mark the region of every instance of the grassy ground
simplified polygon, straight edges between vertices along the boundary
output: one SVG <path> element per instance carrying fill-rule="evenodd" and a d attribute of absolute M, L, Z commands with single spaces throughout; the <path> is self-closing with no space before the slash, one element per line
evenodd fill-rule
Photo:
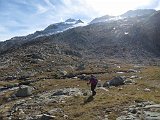
<path fill-rule="evenodd" d="M 120 74 L 115 72 L 120 71 L 126 71 L 129 69 L 133 68 L 133 65 L 121 65 L 121 67 L 113 67 L 113 66 L 107 69 L 108 73 L 102 74 L 98 74 L 97 77 L 103 83 L 107 80 L 109 80 L 115 76 L 129 76 L 136 75 L 140 78 L 133 79 L 136 81 L 136 84 L 126 85 L 121 86 L 117 87 L 113 87 L 108 89 L 110 91 L 106 91 L 103 89 L 98 89 L 97 87 L 97 94 L 94 98 L 94 99 L 87 103 L 84 103 L 84 100 L 88 97 L 86 96 L 77 96 L 71 97 L 65 100 L 67 102 L 58 104 L 56 103 L 50 103 L 42 107 L 41 111 L 44 113 L 54 108 L 61 108 L 68 117 L 71 120 L 81 120 L 83 117 L 83 120 L 99 120 L 104 119 L 107 114 L 109 119 L 109 120 L 113 120 L 119 116 L 124 108 L 134 103 L 135 100 L 146 101 L 153 101 L 157 103 L 160 103 L 160 67 L 152 66 L 142 66 L 138 68 L 137 69 L 141 72 L 133 73 L 128 73 Z M 47 91 L 49 91 L 54 89 L 67 88 L 71 88 L 75 87 L 80 88 L 84 90 L 88 90 L 91 88 L 86 85 L 87 81 L 76 79 L 43 79 L 38 81 L 31 84 L 33 87 L 34 85 L 35 90 L 33 94 L 41 93 Z M 4 103 L 9 108 L 11 104 L 8 103 L 4 100 L 2 99 L 7 99 L 12 92 L 9 92 L 4 95 L 0 96 L 2 98 L 0 102 Z M 57 120 L 60 119 L 64 119 L 64 115 L 63 117 L 62 114 L 58 113 L 55 115 L 57 116 Z M 1 86 L 8 83 L 4 83 L 0 82 Z M 146 88 L 151 90 L 149 92 L 145 91 Z M 0 114 L 3 114 L 3 110 L 1 110 Z M 89 72 L 93 72 L 94 70 L 91 71 L 87 70 Z M 12 103 L 13 101 L 9 102 Z"/>

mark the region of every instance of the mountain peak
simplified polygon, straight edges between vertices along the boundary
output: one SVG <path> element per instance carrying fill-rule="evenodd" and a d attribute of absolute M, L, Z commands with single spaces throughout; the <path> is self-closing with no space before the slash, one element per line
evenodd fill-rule
<path fill-rule="evenodd" d="M 66 20 L 65 23 L 71 24 L 75 24 L 84 23 L 83 21 L 79 19 L 80 20 L 76 20 L 74 19 L 70 18 Z"/>
<path fill-rule="evenodd" d="M 75 22 L 77 20 L 70 18 L 65 21 L 66 22 Z"/>
<path fill-rule="evenodd" d="M 85 23 L 83 21 L 79 19 L 79 20 L 76 21 L 76 24 L 81 23 Z"/>
<path fill-rule="evenodd" d="M 112 18 L 114 18 L 114 16 L 104 15 L 106 16 L 99 17 L 94 19 L 89 23 L 91 24 L 95 23 L 104 22 Z"/>
<path fill-rule="evenodd" d="M 134 17 L 138 16 L 151 15 L 157 11 L 153 9 L 138 9 L 136 10 L 130 10 L 120 16 L 125 17 Z"/>

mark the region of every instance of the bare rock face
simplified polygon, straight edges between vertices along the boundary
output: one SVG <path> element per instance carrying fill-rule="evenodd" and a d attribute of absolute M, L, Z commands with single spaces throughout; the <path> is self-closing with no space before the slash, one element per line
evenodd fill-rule
<path fill-rule="evenodd" d="M 16 94 L 17 97 L 26 97 L 32 95 L 32 92 L 33 88 L 29 86 L 21 85 L 23 86 L 20 86 Z"/>

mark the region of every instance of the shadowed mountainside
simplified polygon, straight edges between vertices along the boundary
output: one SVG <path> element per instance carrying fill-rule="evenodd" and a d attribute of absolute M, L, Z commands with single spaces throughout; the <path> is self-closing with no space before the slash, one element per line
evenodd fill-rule
<path fill-rule="evenodd" d="M 159 83 L 160 77 L 160 36 L 160 11 L 148 10 L 136 10 L 134 11 L 130 11 L 118 17 L 105 16 L 94 19 L 91 23 L 86 26 L 82 26 L 70 28 L 67 23 L 74 23 L 69 25 L 69 26 L 78 23 L 83 23 L 79 20 L 77 21 L 70 19 L 63 23 L 52 24 L 43 31 L 36 32 L 30 35 L 22 37 L 16 37 L 8 41 L 0 42 L 0 109 L 0 119 L 4 120 L 13 119 L 35 120 L 42 119 L 53 119 L 57 120 L 66 119 L 79 120 L 83 118 L 84 120 L 103 119 L 117 120 L 122 119 L 160 119 L 160 101 L 159 97 L 160 89 Z M 95 75 L 98 80 L 96 91 L 98 93 L 93 97 L 89 97 L 91 94 L 90 89 L 86 84 L 90 77 L 90 75 Z M 54 33 L 58 28 L 63 29 L 63 32 Z M 118 87 L 110 86 L 114 84 Z"/>
<path fill-rule="evenodd" d="M 60 33 L 44 36 L 39 37 L 29 40 L 31 39 L 21 41 L 15 38 L 17 40 L 11 40 L 0 43 L 0 50 L 1 56 L 5 56 L 5 55 L 13 53 L 19 55 L 19 52 L 23 53 L 27 52 L 28 48 L 26 47 L 37 46 L 32 49 L 35 53 L 41 49 L 47 48 L 49 51 L 40 51 L 44 54 L 47 54 L 47 52 L 51 53 L 52 51 L 56 52 L 52 48 L 56 47 L 61 48 L 57 54 L 70 55 L 81 57 L 86 57 L 85 58 L 89 57 L 96 58 L 94 57 L 103 58 L 109 58 L 124 59 L 127 61 L 145 62 L 149 60 L 154 61 L 160 56 L 159 31 L 160 31 L 159 18 L 160 16 L 159 11 L 151 10 L 136 10 L 134 11 L 130 11 L 122 15 L 121 14 L 121 18 L 109 19 L 109 16 L 105 17 L 96 18 L 97 22 L 93 20 L 90 24 L 86 26 L 73 28 Z M 51 27 L 56 26 L 53 24 L 45 29 L 44 31 L 48 30 L 51 31 Z M 78 23 L 82 23 L 79 19 Z M 68 22 L 73 22 L 72 20 Z M 103 20 L 108 19 L 110 20 Z"/>

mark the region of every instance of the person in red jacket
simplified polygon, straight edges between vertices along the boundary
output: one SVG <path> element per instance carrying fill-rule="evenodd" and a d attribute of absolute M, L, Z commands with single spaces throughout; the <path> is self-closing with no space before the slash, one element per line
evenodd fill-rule
<path fill-rule="evenodd" d="M 90 83 L 91 85 L 92 96 L 95 96 L 96 94 L 96 93 L 95 89 L 98 82 L 98 81 L 95 76 L 91 75 L 91 76 L 88 83 L 87 82 L 88 86 Z"/>

